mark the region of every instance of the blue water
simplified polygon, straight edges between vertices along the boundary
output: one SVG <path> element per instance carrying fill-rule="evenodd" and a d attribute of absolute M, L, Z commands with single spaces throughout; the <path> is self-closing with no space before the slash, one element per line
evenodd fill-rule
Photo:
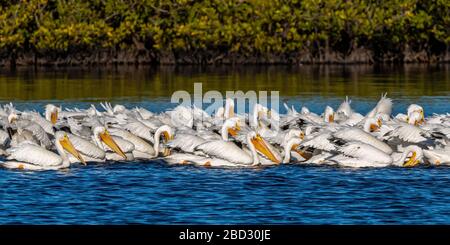
<path fill-rule="evenodd" d="M 0 171 L 1 199 L 0 210 L 0 223 L 7 224 L 204 224 L 271 224 L 275 223 L 304 224 L 423 224 L 450 223 L 450 168 L 427 168 L 405 169 L 396 168 L 356 170 L 326 167 L 305 167 L 290 165 L 254 170 L 233 170 L 198 168 L 187 166 L 169 167 L 159 162 L 147 162 L 145 163 L 120 163 L 73 168 L 63 171 L 32 172 L 10 171 Z"/>

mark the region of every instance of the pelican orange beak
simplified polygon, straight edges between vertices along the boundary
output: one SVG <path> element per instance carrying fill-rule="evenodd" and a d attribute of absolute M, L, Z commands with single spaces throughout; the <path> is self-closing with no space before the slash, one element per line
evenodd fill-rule
<path fill-rule="evenodd" d="M 381 127 L 382 126 L 382 122 L 381 119 L 378 119 L 377 122 L 378 127 Z"/>
<path fill-rule="evenodd" d="M 330 123 L 334 122 L 334 114 L 332 114 L 328 116 L 328 120 Z"/>
<path fill-rule="evenodd" d="M 299 145 L 297 144 L 293 144 L 291 150 L 292 150 L 296 152 L 306 160 L 310 159 L 311 157 L 311 155 L 307 155 L 304 151 L 298 149 Z"/>
<path fill-rule="evenodd" d="M 163 138 L 164 143 L 166 143 L 171 140 L 173 140 L 174 137 L 167 131 L 164 131 L 162 132 Z"/>
<path fill-rule="evenodd" d="M 56 124 L 58 117 L 58 112 L 57 110 L 51 113 L 51 122 L 54 126 Z"/>
<path fill-rule="evenodd" d="M 127 158 L 125 154 L 113 139 L 107 130 L 103 131 L 105 132 L 99 134 L 101 140 L 108 146 L 116 153 L 121 156 L 126 160 L 126 158 Z"/>
<path fill-rule="evenodd" d="M 236 136 L 237 134 L 240 130 L 241 129 L 239 125 L 235 125 L 237 126 L 228 129 L 228 133 L 233 136 Z"/>
<path fill-rule="evenodd" d="M 305 136 L 306 135 L 302 132 L 300 132 L 299 137 L 299 138 L 303 140 Z"/>
<path fill-rule="evenodd" d="M 374 132 L 379 131 L 379 126 L 376 124 L 371 124 L 370 127 L 370 132 Z"/>
<path fill-rule="evenodd" d="M 424 111 L 422 110 L 420 111 L 421 117 L 421 122 L 422 122 L 426 121 L 423 119 L 425 118 L 424 115 Z"/>
<path fill-rule="evenodd" d="M 164 156 L 166 157 L 170 155 L 171 154 L 171 150 L 168 148 L 164 148 L 163 155 Z"/>
<path fill-rule="evenodd" d="M 408 161 L 403 164 L 403 167 L 414 167 L 418 165 L 419 164 L 419 160 L 416 159 L 416 155 L 417 155 L 415 151 L 412 154 L 412 155 Z"/>
<path fill-rule="evenodd" d="M 83 165 L 87 165 L 85 161 L 81 155 L 76 149 L 71 142 L 68 137 L 66 133 L 63 138 L 59 140 L 60 143 L 63 148 L 64 149 L 79 160 Z"/>
<path fill-rule="evenodd" d="M 269 159 L 273 162 L 279 164 L 281 163 L 281 161 L 275 157 L 275 156 L 260 135 L 259 134 L 257 135 L 251 139 L 251 143 L 253 144 L 257 151 L 258 151 Z"/>

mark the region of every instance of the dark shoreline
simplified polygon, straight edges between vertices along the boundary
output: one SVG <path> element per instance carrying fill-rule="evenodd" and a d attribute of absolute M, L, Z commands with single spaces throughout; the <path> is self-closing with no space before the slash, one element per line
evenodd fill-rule
<path fill-rule="evenodd" d="M 424 52 L 411 52 L 400 55 L 395 55 L 376 61 L 369 50 L 358 50 L 347 56 L 343 56 L 337 52 L 332 52 L 319 56 L 314 56 L 308 53 L 299 53 L 267 56 L 263 55 L 248 56 L 235 54 L 229 55 L 198 55 L 198 56 L 186 54 L 182 55 L 166 54 L 150 55 L 150 51 L 137 54 L 132 51 L 113 55 L 109 52 L 90 54 L 79 53 L 63 57 L 41 57 L 35 54 L 29 54 L 21 55 L 13 59 L 0 59 L 0 67 L 33 66 L 51 67 L 78 66 L 98 66 L 131 65 L 143 66 L 199 65 L 204 66 L 227 65 L 290 65 L 294 66 L 305 65 L 394 65 L 417 64 L 435 64 L 450 63 L 450 52 L 438 55 L 428 55 Z"/>

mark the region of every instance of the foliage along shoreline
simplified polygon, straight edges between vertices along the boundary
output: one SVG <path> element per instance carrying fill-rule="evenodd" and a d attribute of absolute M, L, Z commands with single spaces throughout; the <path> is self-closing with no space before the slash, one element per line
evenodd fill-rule
<path fill-rule="evenodd" d="M 259 0 L 156 0 L 134 1 L 102 0 L 16 0 L 0 2 L 0 65 L 81 65 L 104 64 L 320 64 L 435 63 L 450 62 L 450 0 L 403 0 L 381 1 L 373 0 L 293 0 L 289 1 L 275 0 L 271 1 Z"/>

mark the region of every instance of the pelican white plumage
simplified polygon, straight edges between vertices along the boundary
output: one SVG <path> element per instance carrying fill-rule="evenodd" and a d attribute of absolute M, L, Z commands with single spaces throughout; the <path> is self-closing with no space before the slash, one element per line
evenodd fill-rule
<path fill-rule="evenodd" d="M 407 111 L 408 118 L 412 117 L 413 112 L 414 113 L 418 113 L 420 115 L 419 120 L 420 124 L 421 123 L 425 120 L 424 111 L 422 107 L 416 104 L 412 104 L 408 106 Z"/>
<path fill-rule="evenodd" d="M 409 146 L 401 153 L 395 153 L 391 155 L 371 145 L 360 142 L 349 142 L 338 150 L 342 153 L 326 159 L 329 161 L 334 162 L 340 166 L 357 168 L 368 167 L 386 167 L 390 166 L 413 167 L 423 161 L 423 154 L 422 149 L 416 146 Z"/>
<path fill-rule="evenodd" d="M 72 145 L 84 162 L 112 160 L 153 159 L 162 155 L 170 163 L 192 163 L 203 166 L 241 166 L 270 165 L 297 161 L 308 164 L 336 164 L 340 166 L 414 166 L 421 162 L 436 165 L 449 163 L 450 114 L 444 114 L 424 118 L 424 108 L 416 104 L 410 105 L 405 113 L 392 118 L 392 100 L 383 94 L 377 104 L 365 117 L 352 109 L 350 100 L 347 96 L 335 112 L 331 106 L 327 106 L 320 116 L 310 112 L 308 108 L 302 107 L 301 112 L 297 112 L 294 107 L 284 104 L 288 114 L 280 115 L 275 110 L 256 103 L 252 114 L 236 113 L 234 99 L 226 98 L 224 107 L 220 108 L 214 116 L 210 116 L 203 109 L 192 106 L 179 106 L 169 111 L 157 113 L 138 107 L 131 109 L 119 104 L 112 106 L 109 102 L 101 103 L 104 111 L 98 111 L 93 104 L 88 109 L 68 108 L 64 109 L 51 104 L 46 105 L 44 115 L 34 111 L 18 111 L 10 104 L 0 108 L 0 154 L 8 154 L 8 148 L 15 149 L 22 146 L 34 148 L 42 146 L 49 150 L 58 150 L 54 138 L 64 130 Z M 72 154 L 67 154 L 70 163 L 83 162 Z"/>
<path fill-rule="evenodd" d="M 1 163 L 2 166 L 8 168 L 31 170 L 54 170 L 63 168 L 67 168 L 71 165 L 66 151 L 82 162 L 84 162 L 84 160 L 80 154 L 75 148 L 67 135 L 63 132 L 57 132 L 55 135 L 55 145 L 58 155 L 32 143 L 25 142 L 15 147 L 8 149 L 9 156 L 7 157 L 8 161 Z"/>
<path fill-rule="evenodd" d="M 39 144 L 49 150 L 52 144 L 48 134 L 42 127 L 40 124 L 36 123 L 36 119 L 25 119 L 18 116 L 14 111 L 8 116 L 8 120 L 10 127 L 14 127 L 16 131 L 16 136 L 13 135 L 10 137 L 15 138 L 12 143 L 13 146 L 19 144 L 23 141 L 28 140 Z M 26 137 L 20 137 L 24 135 Z"/>
<path fill-rule="evenodd" d="M 205 156 L 190 156 L 192 159 L 183 159 L 184 161 L 198 165 L 212 167 L 250 167 L 259 165 L 261 162 L 257 151 L 262 152 L 265 157 L 273 161 L 273 164 L 279 164 L 281 161 L 275 157 L 267 145 L 267 143 L 255 132 L 251 131 L 246 136 L 246 142 L 249 148 L 246 150 L 240 148 L 235 144 L 231 142 L 222 140 L 208 141 L 196 147 L 195 150 L 203 153 Z M 173 160 L 179 162 L 178 155 L 173 155 L 166 158 L 169 162 Z"/>
<path fill-rule="evenodd" d="M 104 150 L 91 141 L 76 135 L 70 133 L 66 133 L 72 143 L 74 147 L 82 156 L 85 162 L 104 162 L 106 159 L 106 154 Z M 69 159 L 71 163 L 83 163 L 77 158 L 69 155 Z M 98 134 L 97 136 L 93 136 L 95 137 L 99 137 Z"/>
<path fill-rule="evenodd" d="M 382 95 L 376 106 L 365 116 L 368 117 L 374 117 L 378 114 L 380 114 L 391 115 L 392 109 L 392 104 L 393 106 L 392 99 L 391 99 L 387 97 L 387 93 L 383 94 Z"/>
<path fill-rule="evenodd" d="M 308 156 L 305 152 L 298 149 L 303 140 L 302 138 L 293 137 L 288 140 L 284 146 L 284 154 L 283 163 L 288 163 L 292 162 L 293 158 L 298 162 L 299 161 L 303 162 L 304 161 L 310 158 L 312 156 Z"/>
<path fill-rule="evenodd" d="M 108 130 L 103 126 L 97 126 L 93 128 L 93 134 L 92 138 L 96 145 L 105 152 L 107 152 L 105 156 L 107 160 L 116 160 L 116 159 L 120 160 L 125 160 L 131 158 L 124 152 L 129 152 L 131 148 L 130 143 L 126 141 L 121 140 L 121 138 L 116 138 L 111 136 Z M 124 144 L 128 149 L 123 149 Z M 122 142 L 122 146 L 118 145 Z M 120 159 L 116 156 L 120 156 Z M 107 151 L 112 151 L 112 153 Z"/>
<path fill-rule="evenodd" d="M 391 147 L 389 145 L 378 139 L 369 133 L 366 132 L 356 127 L 348 127 L 350 128 L 345 128 L 338 131 L 333 134 L 333 136 L 339 139 L 343 140 L 347 142 L 353 141 L 357 141 L 362 142 L 366 144 L 371 145 L 386 153 L 387 154 L 391 154 L 393 151 Z"/>
<path fill-rule="evenodd" d="M 428 149 L 423 150 L 424 155 L 430 163 L 430 164 L 435 165 L 450 165 L 450 147 L 445 147 L 447 148 L 437 149 Z"/>
<path fill-rule="evenodd" d="M 351 102 L 347 96 L 345 100 L 344 100 L 336 111 L 336 119 L 342 122 L 343 125 L 353 126 L 360 122 L 364 119 L 364 116 L 363 116 L 359 113 L 354 112 L 350 106 Z"/>

